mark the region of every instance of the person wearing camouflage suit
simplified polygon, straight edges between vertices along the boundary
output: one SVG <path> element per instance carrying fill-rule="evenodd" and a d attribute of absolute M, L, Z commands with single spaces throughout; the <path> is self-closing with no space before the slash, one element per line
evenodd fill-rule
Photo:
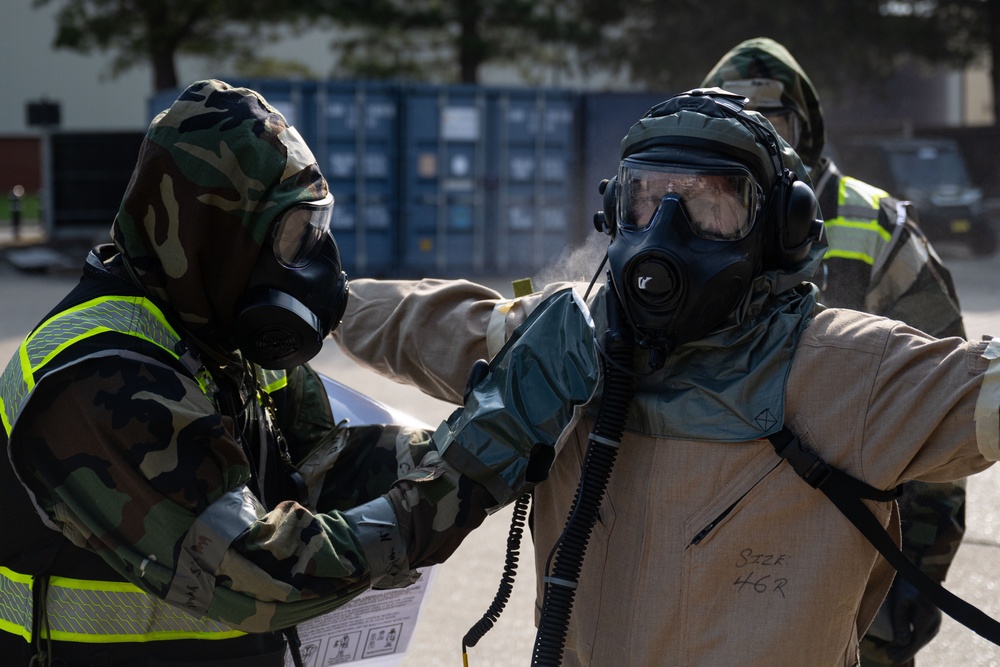
<path fill-rule="evenodd" d="M 827 306 L 849 308 L 897 319 L 936 337 L 966 336 L 953 280 L 914 218 L 912 206 L 875 187 L 842 174 L 829 156 L 822 155 L 825 143 L 824 118 L 816 89 L 799 64 L 782 45 L 765 37 L 742 42 L 722 57 L 702 82 L 747 96 L 748 106 L 764 114 L 793 146 L 808 168 L 824 215 L 828 246 L 815 282 L 821 289 L 819 300 Z M 903 552 L 935 581 L 943 581 L 964 534 L 965 490 L 963 480 L 946 483 L 908 482 L 900 499 Z M 942 614 L 899 576 L 861 646 L 864 667 L 903 667 L 914 664 L 914 654 L 937 634 Z"/>
<path fill-rule="evenodd" d="M 254 91 L 204 80 L 189 87 L 149 127 L 108 243 L 91 250 L 78 285 L 30 333 L 0 379 L 5 451 L 0 471 L 7 530 L 0 551 L 0 638 L 5 664 L 279 666 L 296 624 L 332 610 L 369 588 L 400 587 L 415 580 L 415 568 L 443 561 L 485 517 L 490 494 L 440 459 L 427 431 L 399 426 L 346 427 L 332 411 L 318 374 L 306 363 L 342 316 L 348 289 L 328 223 L 333 200 L 310 150 L 284 117 Z M 258 308 L 265 310 L 268 326 L 250 332 Z M 287 330 L 271 324 L 291 314 L 298 318 Z M 287 274 L 291 292 L 281 292 L 280 279 Z M 288 342 L 305 333 L 301 348 Z"/>

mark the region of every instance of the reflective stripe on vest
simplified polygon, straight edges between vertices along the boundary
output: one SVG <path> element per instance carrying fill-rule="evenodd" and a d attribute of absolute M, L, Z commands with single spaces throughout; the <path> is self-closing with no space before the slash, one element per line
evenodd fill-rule
<path fill-rule="evenodd" d="M 273 393 L 287 386 L 287 371 L 283 370 L 274 370 L 257 367 L 256 371 L 257 377 L 261 390 L 267 393 Z"/>
<path fill-rule="evenodd" d="M 823 258 L 840 258 L 862 261 L 872 266 L 891 237 L 891 232 L 885 229 L 878 221 L 881 200 L 890 195 L 886 192 L 850 177 L 841 177 L 839 186 L 837 216 L 825 221 L 825 225 L 829 246 Z"/>
<path fill-rule="evenodd" d="M 162 312 L 150 300 L 140 297 L 113 296 L 94 299 L 59 313 L 44 322 L 26 338 L 0 377 L 0 413 L 5 431 L 9 437 L 16 418 L 35 385 L 37 373 L 57 355 L 78 341 L 106 332 L 115 332 L 135 336 L 157 345 L 175 358 L 180 358 L 174 348 L 181 338 L 166 320 Z"/>
<path fill-rule="evenodd" d="M 46 602 L 47 627 L 40 628 L 41 636 L 55 640 L 88 643 L 140 642 L 185 639 L 227 639 L 246 634 L 208 619 L 199 619 L 145 592 L 130 583 L 90 581 L 51 576 L 49 580 Z M 33 610 L 32 595 L 33 578 L 0 566 L 0 630 L 23 637 L 27 642 L 32 640 L 30 629 Z"/>
<path fill-rule="evenodd" d="M 146 592 L 130 583 L 50 577 L 45 610 L 52 639 L 91 643 L 152 641 L 186 639 L 226 639 L 246 634 L 214 621 L 194 616 Z M 143 297 L 108 296 L 91 300 L 56 314 L 44 322 L 26 338 L 0 378 L 0 415 L 8 438 L 36 383 L 50 370 L 46 365 L 74 343 L 107 331 L 134 336 L 153 343 L 176 359 L 181 338 L 154 304 Z M 30 641 L 32 630 L 32 577 L 0 566 L 0 630 L 19 635 Z M 210 380 L 196 375 L 196 379 L 205 393 Z M 280 378 L 272 377 L 271 383 L 280 383 Z"/>

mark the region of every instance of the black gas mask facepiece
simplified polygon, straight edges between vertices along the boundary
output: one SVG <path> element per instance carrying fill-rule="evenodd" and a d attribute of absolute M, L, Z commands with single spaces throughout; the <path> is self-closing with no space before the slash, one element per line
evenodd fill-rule
<path fill-rule="evenodd" d="M 234 336 L 235 344 L 247 359 L 266 369 L 288 369 L 308 361 L 321 351 L 324 338 L 332 332 L 342 319 L 348 299 L 348 281 L 342 266 L 339 250 L 329 228 L 334 199 L 329 195 L 321 201 L 297 204 L 283 213 L 273 227 L 271 242 L 262 247 L 244 294 L 237 303 Z"/>
<path fill-rule="evenodd" d="M 609 185 L 617 228 L 608 249 L 611 281 L 640 346 L 652 349 L 650 364 L 656 369 L 676 346 L 697 339 L 714 329 L 735 309 L 747 293 L 755 276 L 760 272 L 764 253 L 761 214 L 763 192 L 756 179 L 747 168 L 731 161 L 709 157 L 698 165 L 654 161 L 655 155 L 637 155 L 623 160 L 617 177 Z"/>

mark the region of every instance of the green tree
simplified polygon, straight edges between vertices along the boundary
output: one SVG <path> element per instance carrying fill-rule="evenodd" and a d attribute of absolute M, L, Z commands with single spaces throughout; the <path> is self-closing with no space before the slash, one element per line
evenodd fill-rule
<path fill-rule="evenodd" d="M 519 66 L 528 81 L 544 71 L 571 70 L 574 66 L 573 54 L 590 51 L 600 39 L 605 26 L 621 20 L 625 10 L 620 3 L 591 0 L 313 0 L 315 13 L 331 17 L 345 29 L 335 37 L 332 46 L 339 59 L 339 70 L 357 76 L 379 78 L 413 78 L 477 84 L 481 67 L 489 62 Z"/>
<path fill-rule="evenodd" d="M 543 72 L 575 69 L 582 73 L 605 72 L 626 86 L 674 92 L 695 85 L 723 53 L 744 39 L 767 35 L 786 45 L 798 58 L 821 91 L 835 97 L 879 93 L 876 83 L 908 66 L 963 67 L 981 58 L 1000 63 L 1000 0 L 771 0 L 767 3 L 718 0 L 707 10 L 702 0 L 633 0 L 627 3 L 588 0 L 313 0 L 315 13 L 333 17 L 344 30 L 333 40 L 341 73 L 362 77 L 431 79 L 476 83 L 483 64 L 504 63 L 522 66 L 526 81 Z M 993 68 L 994 102 L 1000 119 L 1000 66 Z"/>
<path fill-rule="evenodd" d="M 264 40 L 274 38 L 280 28 L 292 22 L 294 14 L 281 8 L 285 3 L 274 3 L 261 0 L 34 0 L 34 6 L 57 5 L 57 31 L 53 46 L 88 54 L 99 50 L 114 53 L 110 74 L 112 78 L 133 67 L 149 64 L 152 69 L 153 88 L 157 91 L 178 87 L 176 57 L 181 54 L 240 61 L 253 61 L 255 48 Z"/>
<path fill-rule="evenodd" d="M 717 19 L 705 18 L 705 5 L 699 0 L 633 0 L 627 7 L 627 16 L 588 58 L 620 65 L 622 76 L 654 89 L 679 90 L 693 86 L 728 49 L 746 39 L 767 35 L 785 45 L 795 55 L 822 93 L 852 94 L 858 86 L 878 82 L 910 65 L 962 67 L 985 57 L 1000 65 L 1000 3 L 993 0 L 796 0 L 772 0 L 768 3 L 722 0 L 712 4 L 711 12 Z M 995 105 L 1000 103 L 1000 69 L 993 67 Z"/>
<path fill-rule="evenodd" d="M 233 62 L 238 73 L 280 75 L 312 73 L 308 66 L 262 58 L 259 44 L 324 21 L 330 29 L 338 76 L 477 83 L 484 63 L 518 66 L 528 83 L 552 72 L 609 73 L 625 86 L 676 92 L 696 84 L 720 56 L 740 40 L 765 35 L 784 43 L 797 57 L 822 93 L 850 94 L 853 86 L 882 79 L 913 63 L 962 67 L 978 59 L 992 58 L 994 108 L 1000 114 L 1000 0 L 771 0 L 767 3 L 718 0 L 707 10 L 702 0 L 632 0 L 627 4 L 596 0 L 300 0 L 283 4 L 259 0 L 33 0 L 36 6 L 58 5 L 55 46 L 84 52 L 112 51 L 112 76 L 145 63 L 151 64 L 155 91 L 177 87 L 176 56 L 186 54 Z"/>

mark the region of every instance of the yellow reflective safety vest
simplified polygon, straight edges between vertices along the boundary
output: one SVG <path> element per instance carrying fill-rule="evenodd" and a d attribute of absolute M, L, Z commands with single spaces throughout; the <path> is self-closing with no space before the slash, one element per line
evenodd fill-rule
<path fill-rule="evenodd" d="M 0 565 L 0 630 L 32 641 L 37 635 L 57 641 L 88 643 L 144 642 L 187 639 L 217 640 L 238 637 L 246 634 L 209 619 L 196 617 L 124 581 L 47 576 L 35 577 Z M 188 369 L 206 395 L 211 397 L 215 390 L 210 374 L 187 352 L 181 337 L 154 303 L 141 296 L 100 296 L 52 315 L 27 336 L 0 377 L 0 414 L 8 449 L 20 415 L 37 385 L 50 373 L 96 357 L 120 354 L 122 350 L 95 348 L 78 355 L 67 353 L 72 347 L 96 335 L 109 332 L 137 337 L 151 344 Z M 260 387 L 269 391 L 281 390 L 288 382 L 284 371 L 258 371 Z M 57 528 L 36 504 L 39 520 L 53 530 Z M 35 608 L 36 600 L 45 599 L 44 610 Z M 39 618 L 45 618 L 42 627 L 35 627 Z M 148 356 L 147 361 L 162 363 Z M 6 467 L 12 470 L 8 457 Z"/>
<path fill-rule="evenodd" d="M 825 223 L 828 247 L 814 281 L 821 289 L 820 302 L 828 306 L 855 309 L 902 321 L 937 337 L 965 335 L 957 293 L 950 274 L 917 223 L 914 208 L 907 202 L 899 200 L 880 188 L 841 174 L 831 162 L 825 161 L 813 174 Z"/>
<path fill-rule="evenodd" d="M 824 259 L 839 258 L 862 261 L 872 267 L 891 240 L 892 232 L 881 225 L 879 219 L 881 201 L 890 196 L 887 192 L 851 177 L 843 176 L 839 180 L 837 191 L 837 204 L 834 216 L 826 219 L 825 224 L 829 244 Z"/>

